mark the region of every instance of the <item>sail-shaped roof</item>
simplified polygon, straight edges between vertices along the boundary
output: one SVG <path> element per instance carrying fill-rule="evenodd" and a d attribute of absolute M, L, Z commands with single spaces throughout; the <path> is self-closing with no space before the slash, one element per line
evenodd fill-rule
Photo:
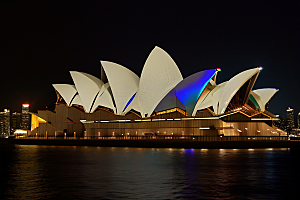
<path fill-rule="evenodd" d="M 215 87 L 212 91 L 210 91 L 204 99 L 203 101 L 198 101 L 193 111 L 192 115 L 195 116 L 198 110 L 200 110 L 211 107 L 212 105 L 214 113 L 217 113 L 219 102 L 220 96 L 222 92 L 222 91 L 225 86 L 227 82 L 223 82 Z"/>
<path fill-rule="evenodd" d="M 192 113 L 196 104 L 198 99 L 202 93 L 204 89 L 212 78 L 216 74 L 217 70 L 215 69 L 210 69 L 212 70 L 207 70 L 196 73 L 184 79 L 179 83 L 163 98 L 158 105 L 155 110 L 156 112 L 160 110 L 165 110 L 169 109 L 173 107 L 178 107 L 187 111 L 187 115 L 192 115 Z"/>
<path fill-rule="evenodd" d="M 94 76 L 91 75 L 86 73 L 74 71 L 70 71 L 70 73 L 75 84 L 75 86 L 79 94 L 80 98 L 82 101 L 85 112 L 89 113 L 91 109 L 92 103 L 93 103 L 96 96 L 100 90 L 103 85 L 103 82 L 99 79 Z"/>
<path fill-rule="evenodd" d="M 81 99 L 78 93 L 71 102 L 71 105 L 78 105 L 83 106 L 82 100 Z"/>
<path fill-rule="evenodd" d="M 213 77 L 216 74 L 217 70 L 215 69 L 211 69 L 209 70 L 201 71 L 192 75 L 191 75 L 183 80 L 175 87 L 176 93 L 177 98 L 181 101 L 186 108 L 187 114 L 188 115 L 192 115 L 192 113 L 196 104 L 198 99 L 209 82 Z"/>
<path fill-rule="evenodd" d="M 61 95 L 67 104 L 68 105 L 70 105 L 71 101 L 76 93 L 77 93 L 77 91 L 74 85 L 66 84 L 53 84 L 53 86 L 57 92 Z"/>
<path fill-rule="evenodd" d="M 155 108 L 166 94 L 181 81 L 183 80 L 182 76 L 176 64 L 170 56 L 162 49 L 158 47 L 155 47 L 150 54 L 147 59 L 144 66 L 141 76 L 140 80 L 138 93 L 136 98 L 138 98 L 141 106 L 143 116 L 146 114 L 151 115 Z"/>
<path fill-rule="evenodd" d="M 175 88 L 174 88 L 163 98 L 157 106 L 154 111 L 157 112 L 174 108 L 179 108 L 183 110 L 186 110 L 185 106 L 180 101 L 177 97 Z"/>
<path fill-rule="evenodd" d="M 274 88 L 264 88 L 266 89 L 261 89 L 253 90 L 253 94 L 254 93 L 259 96 L 259 100 L 255 95 L 253 95 L 259 105 L 259 106 L 261 110 L 261 111 L 265 111 L 265 107 L 266 105 L 275 94 L 277 91 L 278 93 L 278 89 Z"/>
<path fill-rule="evenodd" d="M 116 104 L 117 114 L 121 115 L 124 110 L 125 107 L 132 96 L 137 92 L 139 84 L 139 78 L 135 73 L 128 69 L 118 64 L 111 62 L 105 61 L 101 61 L 104 70 L 109 82 L 113 95 Z"/>
<path fill-rule="evenodd" d="M 107 89 L 108 89 L 109 85 L 109 83 L 106 83 L 101 89 L 101 90 L 97 96 L 94 103 L 92 108 L 91 111 L 92 112 L 94 112 L 97 107 L 100 106 L 106 107 L 115 110 L 115 109 L 112 98 L 110 94 Z"/>
<path fill-rule="evenodd" d="M 255 69 L 250 69 L 242 72 L 238 74 L 229 80 L 224 87 L 220 96 L 219 102 L 219 106 L 217 112 L 215 110 L 215 113 L 219 115 L 224 113 L 228 105 L 233 97 L 242 86 L 251 78 L 257 76 L 260 71 L 260 69 L 258 68 L 253 68 Z M 255 81 L 255 79 L 249 86 L 250 88 L 248 89 L 249 91 L 250 92 L 252 88 Z"/>

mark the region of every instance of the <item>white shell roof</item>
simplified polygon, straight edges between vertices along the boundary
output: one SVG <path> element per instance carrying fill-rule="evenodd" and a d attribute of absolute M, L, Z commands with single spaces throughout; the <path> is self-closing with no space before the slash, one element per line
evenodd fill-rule
<path fill-rule="evenodd" d="M 77 90 L 82 101 L 83 106 L 85 110 L 85 112 L 89 113 L 93 102 L 97 94 L 100 90 L 103 85 L 103 82 L 99 79 L 89 74 L 81 72 L 74 71 L 70 71 L 70 73 L 75 84 L 75 86 Z"/>
<path fill-rule="evenodd" d="M 126 105 L 132 96 L 137 92 L 139 85 L 139 78 L 135 73 L 128 69 L 118 64 L 111 62 L 105 61 L 101 61 L 104 70 L 109 82 L 109 84 L 111 88 L 116 105 L 117 109 L 117 114 L 121 115 Z"/>
<path fill-rule="evenodd" d="M 270 99 L 274 96 L 277 91 L 278 93 L 278 89 L 272 88 L 264 88 L 266 89 L 261 89 L 253 90 L 252 92 L 259 96 L 259 101 L 255 95 L 253 95 L 260 107 L 261 111 L 265 111 L 265 107 L 266 103 L 268 103 Z"/>
<path fill-rule="evenodd" d="M 110 94 L 107 89 L 109 87 L 109 83 L 106 83 L 101 89 L 101 90 L 98 95 L 91 110 L 91 112 L 94 112 L 97 107 L 100 106 L 101 106 L 113 109 L 115 112 L 115 108 L 113 104 L 112 98 Z M 102 91 L 104 92 L 101 92 Z"/>
<path fill-rule="evenodd" d="M 76 93 L 77 93 L 77 91 L 74 85 L 66 84 L 53 84 L 53 86 L 57 92 L 61 95 L 67 104 L 68 105 L 70 105 L 71 101 Z"/>
<path fill-rule="evenodd" d="M 132 101 L 127 107 L 124 111 L 123 113 L 124 115 L 130 111 L 132 109 L 141 113 L 142 113 L 142 111 L 140 103 L 138 97 L 137 99 L 137 95 L 136 94 Z"/>
<path fill-rule="evenodd" d="M 147 59 L 144 66 L 141 76 L 139 85 L 139 89 L 135 98 L 138 98 L 141 106 L 143 116 L 146 114 L 151 115 L 155 108 L 165 95 L 183 79 L 181 74 L 176 64 L 170 56 L 162 49 L 158 47 L 155 47 L 150 54 Z"/>
<path fill-rule="evenodd" d="M 242 87 L 244 83 L 252 77 L 260 72 L 260 70 L 259 68 L 255 68 L 253 69 L 247 70 L 240 73 L 235 76 L 228 81 L 223 89 L 221 95 L 220 93 L 219 106 L 219 107 L 216 113 L 216 110 L 215 113 L 219 115 L 224 113 L 228 105 L 233 97 L 240 88 L 241 87 Z"/>
<path fill-rule="evenodd" d="M 218 105 L 221 93 L 227 82 L 224 82 L 218 85 L 207 95 L 203 101 L 198 101 L 196 105 L 192 114 L 192 116 L 195 116 L 198 110 L 200 110 L 213 106 L 214 112 L 217 113 L 218 109 Z"/>
<path fill-rule="evenodd" d="M 83 106 L 83 104 L 79 95 L 77 94 L 74 98 L 72 102 L 71 101 L 72 106 L 74 104 Z"/>

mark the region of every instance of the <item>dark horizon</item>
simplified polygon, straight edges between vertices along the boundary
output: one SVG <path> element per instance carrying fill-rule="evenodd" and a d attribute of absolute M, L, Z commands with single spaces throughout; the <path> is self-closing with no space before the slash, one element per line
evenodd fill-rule
<path fill-rule="evenodd" d="M 286 116 L 286 111 L 288 107 L 294 108 L 295 116 L 300 111 L 298 81 L 300 61 L 299 57 L 300 53 L 299 43 L 300 27 L 299 1 L 283 2 L 279 1 L 231 2 L 200 2 L 196 4 L 183 4 L 179 2 L 153 4 L 106 3 L 89 1 L 21 2 L 1 1 L 1 7 L 2 23 L 1 54 L 2 77 L 0 82 L 2 93 L 0 104 L 0 111 L 7 108 L 14 112 L 21 112 L 21 103 L 30 103 L 32 112 L 54 105 L 57 98 L 52 83 L 73 83 L 69 71 L 73 70 L 85 72 L 100 78 L 100 59 L 115 62 L 128 68 L 140 76 L 144 64 L 149 54 L 155 46 L 161 47 L 173 58 L 184 77 L 202 70 L 221 67 L 222 71 L 218 73 L 217 84 L 224 82 L 240 72 L 260 65 L 264 68 L 258 77 L 253 89 L 266 88 L 278 88 L 279 92 L 271 99 L 269 109 L 272 113 Z"/>

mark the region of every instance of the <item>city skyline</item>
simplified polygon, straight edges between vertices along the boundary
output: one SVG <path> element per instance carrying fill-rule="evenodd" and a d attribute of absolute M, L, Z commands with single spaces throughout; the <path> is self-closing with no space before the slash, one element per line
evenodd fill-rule
<path fill-rule="evenodd" d="M 182 5 L 177 3 L 153 5 L 105 4 L 98 2 L 91 2 L 83 4 L 82 2 L 65 1 L 58 3 L 49 2 L 27 3 L 21 3 L 1 2 L 2 13 L 5 17 L 3 28 L 1 65 L 4 69 L 0 85 L 4 95 L 0 102 L 0 110 L 7 108 L 14 112 L 20 112 L 22 103 L 30 103 L 32 112 L 52 106 L 56 99 L 56 95 L 50 84 L 61 83 L 71 84 L 72 80 L 67 71 L 77 71 L 89 73 L 100 78 L 100 60 L 109 60 L 123 65 L 134 72 L 139 76 L 150 49 L 157 45 L 169 52 L 182 72 L 184 78 L 196 72 L 208 69 L 221 68 L 222 70 L 218 75 L 218 84 L 227 80 L 234 75 L 246 69 L 259 66 L 264 67 L 253 89 L 275 87 L 279 90 L 270 103 L 269 109 L 272 113 L 284 116 L 288 107 L 295 108 L 295 114 L 300 112 L 299 101 L 300 95 L 297 91 L 297 80 L 299 72 L 299 14 L 297 10 L 300 3 L 296 1 L 286 2 L 260 2 L 220 3 L 216 4 L 207 2 L 203 3 Z"/>

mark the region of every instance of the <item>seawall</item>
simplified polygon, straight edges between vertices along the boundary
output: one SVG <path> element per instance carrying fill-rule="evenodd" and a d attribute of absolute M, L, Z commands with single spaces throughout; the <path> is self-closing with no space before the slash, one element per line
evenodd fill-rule
<path fill-rule="evenodd" d="M 300 148 L 300 141 L 237 141 L 202 141 L 180 140 L 169 140 L 165 139 L 161 140 L 157 139 L 155 140 L 151 139 L 139 140 L 119 140 L 81 139 L 18 139 L 7 139 L 7 143 L 22 145 L 47 145 L 70 146 L 90 146 L 113 147 L 131 147 L 154 148 L 184 148 L 207 149 L 238 149 L 261 148 Z"/>

